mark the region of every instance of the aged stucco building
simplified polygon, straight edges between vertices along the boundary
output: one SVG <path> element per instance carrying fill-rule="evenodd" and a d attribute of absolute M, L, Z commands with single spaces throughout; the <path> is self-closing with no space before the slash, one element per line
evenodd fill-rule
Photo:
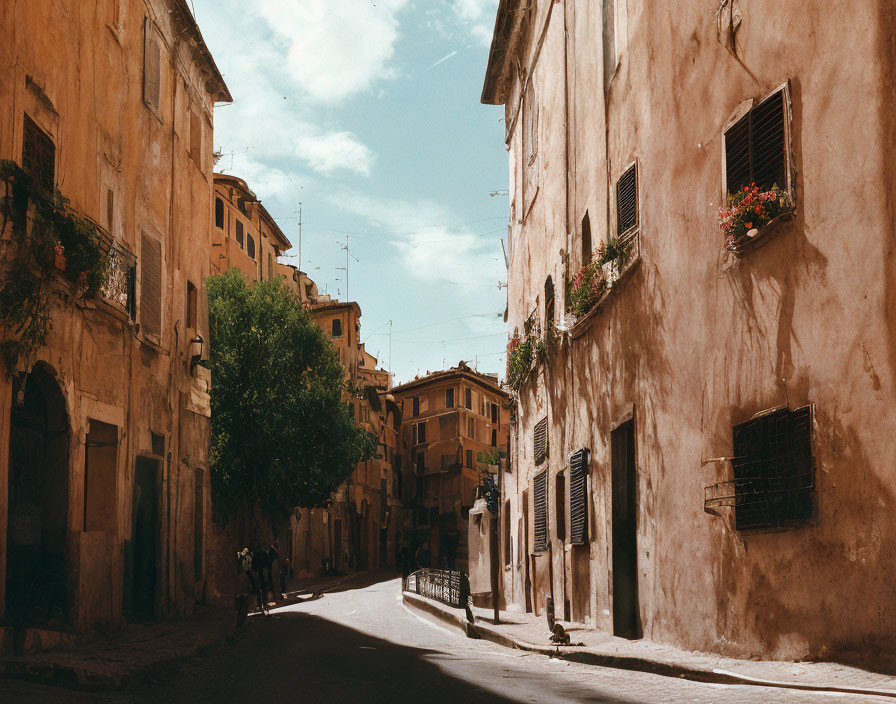
<path fill-rule="evenodd" d="M 894 650 L 894 499 L 894 369 L 896 365 L 893 219 L 894 176 L 887 163 L 896 135 L 890 103 L 894 83 L 893 6 L 885 1 L 786 4 L 767 0 L 669 3 L 608 0 L 598 3 L 500 1 L 482 100 L 505 107 L 506 141 L 510 154 L 509 324 L 514 348 L 545 341 L 527 375 L 514 366 L 517 415 L 502 515 L 505 596 L 516 607 L 541 611 L 551 595 L 560 616 L 590 622 L 607 631 L 744 657 L 886 659 Z M 769 205 L 789 213 L 763 228 L 761 215 L 743 220 L 748 234 L 726 243 L 718 222 L 727 197 L 753 185 L 764 194 L 779 188 Z M 600 270 L 585 267 L 607 241 L 623 251 Z M 850 42 L 841 41 L 847 14 Z"/>
<path fill-rule="evenodd" d="M 203 281 L 208 275 L 208 236 L 212 207 L 212 126 L 214 102 L 231 98 L 184 0 L 105 0 L 95 3 L 35 1 L 0 4 L 0 158 L 22 165 L 36 188 L 33 202 L 49 202 L 56 188 L 69 201 L 67 222 L 84 223 L 89 234 L 57 250 L 56 273 L 45 278 L 51 328 L 44 344 L 0 375 L 0 608 L 4 624 L 16 627 L 15 648 L 54 644 L 58 633 L 116 627 L 123 621 L 189 613 L 204 591 L 208 488 L 209 376 L 194 363 L 206 355 L 207 325 Z M 62 269 L 76 267 L 77 244 L 87 250 L 97 241 L 111 259 L 111 274 L 97 295 L 83 295 L 83 278 L 70 283 Z M 13 245 L 13 226 L 1 233 L 4 283 L 25 249 Z M 33 239 L 37 205 L 29 211 L 28 236 Z M 12 627 L 4 630 L 3 648 L 12 646 Z M 4 342 L 15 342 L 16 331 L 1 330 Z"/>
<path fill-rule="evenodd" d="M 509 440 L 510 416 L 506 395 L 498 386 L 497 378 L 476 372 L 462 362 L 455 368 L 428 374 L 395 387 L 393 392 L 402 409 L 401 441 L 402 497 L 406 506 L 414 509 L 416 542 L 429 537 L 434 568 L 444 563 L 446 535 L 459 540 L 457 553 L 459 569 L 465 569 L 467 515 L 474 502 L 474 493 L 481 481 L 480 465 L 481 456 L 506 452 Z"/>

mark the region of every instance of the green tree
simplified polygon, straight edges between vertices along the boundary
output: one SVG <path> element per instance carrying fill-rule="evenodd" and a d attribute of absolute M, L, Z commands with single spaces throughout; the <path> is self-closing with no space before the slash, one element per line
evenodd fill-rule
<path fill-rule="evenodd" d="M 346 381 L 334 347 L 302 307 L 298 296 L 278 280 L 248 284 L 240 272 L 236 270 L 207 280 L 211 326 L 212 434 L 210 454 L 213 515 L 220 524 L 244 510 L 251 519 L 258 512 L 276 527 L 295 506 L 321 505 L 361 461 L 370 458 L 376 450 L 376 438 L 354 425 L 342 396 Z"/>

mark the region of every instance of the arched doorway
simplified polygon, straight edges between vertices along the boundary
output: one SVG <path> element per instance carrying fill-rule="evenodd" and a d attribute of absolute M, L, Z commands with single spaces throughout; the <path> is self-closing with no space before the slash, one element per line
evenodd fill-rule
<path fill-rule="evenodd" d="M 23 379 L 15 382 L 11 420 L 9 476 L 9 500 L 5 615 L 8 622 L 19 624 L 49 624 L 65 622 L 69 617 L 66 560 L 68 501 L 70 428 L 63 395 L 51 371 L 44 365 L 39 365 Z"/>

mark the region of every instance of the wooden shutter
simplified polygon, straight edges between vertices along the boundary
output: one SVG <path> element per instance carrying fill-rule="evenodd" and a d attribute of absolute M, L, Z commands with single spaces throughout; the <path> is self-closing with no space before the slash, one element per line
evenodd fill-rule
<path fill-rule="evenodd" d="M 589 450 L 584 448 L 572 454 L 570 458 L 570 477 L 569 481 L 570 503 L 570 543 L 575 544 L 584 544 L 587 539 L 587 479 L 589 467 Z"/>
<path fill-rule="evenodd" d="M 786 108 L 785 89 L 782 88 L 757 105 L 725 132 L 726 184 L 728 193 L 734 193 L 754 182 L 761 190 L 769 190 L 774 184 L 783 189 L 788 189 L 787 168 Z"/>
<path fill-rule="evenodd" d="M 51 138 L 26 114 L 23 123 L 23 134 L 22 165 L 23 169 L 31 178 L 34 185 L 48 193 L 52 193 L 55 188 L 55 146 Z"/>
<path fill-rule="evenodd" d="M 547 430 L 547 417 L 542 418 L 534 427 L 534 461 L 536 465 L 541 464 L 547 456 L 548 449 Z"/>
<path fill-rule="evenodd" d="M 141 232 L 141 285 L 140 308 L 140 321 L 142 330 L 145 334 L 161 336 L 162 312 L 161 298 L 162 292 L 162 262 L 161 245 L 159 241 Z"/>
<path fill-rule="evenodd" d="M 617 236 L 621 236 L 636 227 L 638 222 L 637 164 L 633 164 L 619 179 L 616 186 L 617 224 Z"/>
<path fill-rule="evenodd" d="M 546 550 L 548 546 L 547 523 L 547 471 L 544 471 L 533 477 L 534 520 L 534 552 L 542 552 Z"/>
<path fill-rule="evenodd" d="M 158 113 L 160 105 L 161 81 L 161 48 L 151 20 L 147 18 L 145 22 L 144 71 L 144 101 L 154 112 Z"/>

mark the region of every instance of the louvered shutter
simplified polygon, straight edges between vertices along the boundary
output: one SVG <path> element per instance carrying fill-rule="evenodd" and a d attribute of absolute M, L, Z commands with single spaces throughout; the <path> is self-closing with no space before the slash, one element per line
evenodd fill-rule
<path fill-rule="evenodd" d="M 620 178 L 617 182 L 616 190 L 617 212 L 617 236 L 622 236 L 637 226 L 638 222 L 637 179 L 637 164 L 633 164 Z"/>
<path fill-rule="evenodd" d="M 548 543 L 547 530 L 547 471 L 543 471 L 533 479 L 534 519 L 534 552 L 542 552 L 547 550 Z"/>
<path fill-rule="evenodd" d="M 140 321 L 142 330 L 145 334 L 161 336 L 161 293 L 162 289 L 161 270 L 162 265 L 161 246 L 159 241 L 141 232 L 141 285 L 140 308 Z"/>
<path fill-rule="evenodd" d="M 547 416 L 537 423 L 534 428 L 534 461 L 536 465 L 541 464 L 547 456 L 548 449 L 547 430 Z"/>
<path fill-rule="evenodd" d="M 144 101 L 153 111 L 158 112 L 160 107 L 161 79 L 161 49 L 151 20 L 147 18 L 145 22 L 144 73 Z"/>
<path fill-rule="evenodd" d="M 761 190 L 765 191 L 776 185 L 783 189 L 788 188 L 787 177 L 786 112 L 785 93 L 783 89 L 778 91 L 751 110 L 725 133 L 726 177 L 727 192 L 734 193 L 753 183 Z"/>
<path fill-rule="evenodd" d="M 570 503 L 570 543 L 575 544 L 585 544 L 587 537 L 587 480 L 589 465 L 589 449 L 583 448 L 572 454 L 570 458 L 570 476 L 569 481 Z"/>

